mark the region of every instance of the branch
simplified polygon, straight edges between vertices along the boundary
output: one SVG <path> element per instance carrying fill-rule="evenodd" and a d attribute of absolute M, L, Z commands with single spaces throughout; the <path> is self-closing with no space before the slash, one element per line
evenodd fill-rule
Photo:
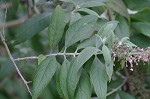
<path fill-rule="evenodd" d="M 28 12 L 28 16 L 31 17 L 33 13 L 33 7 L 34 9 L 33 4 L 32 0 L 27 0 Z"/>
<path fill-rule="evenodd" d="M 17 72 L 21 78 L 23 82 L 26 86 L 29 93 L 32 95 L 32 94 L 29 88 L 28 83 L 30 83 L 26 81 L 22 75 L 20 71 L 13 58 L 7 45 L 7 43 L 6 43 L 4 38 L 1 32 L 0 31 L 0 35 L 2 42 L 4 45 L 9 57 L 13 64 Z"/>
<path fill-rule="evenodd" d="M 79 55 L 81 53 L 55 53 L 53 54 L 44 55 L 47 57 L 52 56 L 65 56 L 63 55 L 70 56 Z M 38 56 L 32 56 L 30 57 L 17 58 L 13 60 L 15 61 L 28 60 L 38 59 Z"/>
<path fill-rule="evenodd" d="M 123 88 L 124 83 L 125 84 L 127 80 L 127 78 L 118 72 L 117 71 L 117 75 L 118 75 L 122 78 L 124 79 L 123 83 L 108 93 L 107 94 L 106 96 L 108 96 L 119 90 L 122 86 Z"/>
<path fill-rule="evenodd" d="M 9 8 L 12 7 L 12 3 L 8 2 L 10 3 L 5 3 L 0 5 L 0 10 L 4 10 Z"/>
<path fill-rule="evenodd" d="M 1 31 L 0 33 L 0 36 L 1 40 L 4 45 L 8 55 L 14 66 L 17 72 L 21 78 L 23 82 L 27 88 L 27 89 L 31 96 L 32 94 L 28 85 L 29 81 L 28 83 L 22 75 L 19 69 L 12 56 L 8 46 L 5 40 L 4 35 L 4 25 L 3 27 L 3 35 Z M 5 13 L 4 23 L 5 25 L 7 11 L 7 7 Z"/>
<path fill-rule="evenodd" d="M 4 28 L 3 27 L 7 28 L 15 26 L 23 23 L 28 17 L 29 16 L 25 16 L 19 19 L 14 20 L 9 22 L 6 22 L 5 25 L 1 24 L 0 25 L 0 30 Z"/>

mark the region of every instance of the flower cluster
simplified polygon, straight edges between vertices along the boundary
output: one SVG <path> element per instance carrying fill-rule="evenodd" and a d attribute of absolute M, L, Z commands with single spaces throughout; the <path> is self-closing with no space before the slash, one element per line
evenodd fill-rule
<path fill-rule="evenodd" d="M 112 55 L 115 61 L 116 56 L 119 60 L 125 60 L 126 64 L 126 67 L 128 67 L 128 64 L 127 63 L 131 64 L 130 65 L 130 70 L 133 71 L 133 64 L 136 63 L 134 64 L 138 65 L 138 62 L 142 61 L 144 62 L 148 62 L 150 59 L 150 47 L 145 48 L 145 49 L 139 47 L 131 46 L 133 47 L 126 45 L 128 44 L 124 44 L 120 45 L 121 44 L 117 43 L 113 45 L 112 51 Z"/>

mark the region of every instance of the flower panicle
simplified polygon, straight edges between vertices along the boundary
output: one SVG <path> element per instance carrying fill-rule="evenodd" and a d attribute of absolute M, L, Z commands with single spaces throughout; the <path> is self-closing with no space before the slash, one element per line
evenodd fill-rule
<path fill-rule="evenodd" d="M 138 65 L 138 62 L 142 61 L 144 62 L 148 62 L 150 59 L 150 47 L 145 48 L 135 47 L 136 46 L 132 47 L 127 45 L 128 44 L 123 44 L 121 45 L 117 43 L 115 43 L 112 48 L 112 56 L 115 61 L 116 56 L 119 60 L 125 60 L 126 64 L 125 65 L 126 67 L 130 66 L 130 70 L 133 71 L 133 64 L 136 63 L 134 64 Z"/>

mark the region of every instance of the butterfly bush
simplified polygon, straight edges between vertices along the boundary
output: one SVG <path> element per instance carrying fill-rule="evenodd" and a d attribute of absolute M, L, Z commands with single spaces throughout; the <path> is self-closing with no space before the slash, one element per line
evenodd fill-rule
<path fill-rule="evenodd" d="M 148 62 L 150 59 L 150 47 L 144 48 L 142 48 L 134 46 L 128 46 L 128 44 L 122 44 L 116 43 L 113 45 L 112 52 L 112 56 L 114 59 L 115 62 L 116 57 L 120 60 L 125 60 L 125 66 L 128 67 L 128 64 L 129 62 L 130 70 L 133 71 L 133 66 L 134 64 L 138 65 L 138 62 L 142 61 L 144 62 Z"/>

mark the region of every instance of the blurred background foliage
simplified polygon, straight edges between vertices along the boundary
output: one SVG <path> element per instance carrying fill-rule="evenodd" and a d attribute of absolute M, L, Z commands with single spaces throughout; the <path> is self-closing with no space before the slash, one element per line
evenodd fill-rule
<path fill-rule="evenodd" d="M 18 0 L 0 0 L 0 32 L 3 28 L 5 10 L 7 7 L 7 17 L 5 25 L 5 37 L 8 45 L 14 58 L 29 56 L 37 56 L 40 54 L 49 54 L 50 50 L 47 37 L 48 27 L 51 14 L 54 9 L 57 5 L 61 5 L 64 10 L 65 8 L 65 21 L 67 22 L 71 19 L 72 22 L 79 19 L 82 15 L 86 15 L 85 11 L 80 11 L 70 16 L 70 12 L 74 9 L 74 5 L 72 3 L 62 2 L 67 0 Z M 134 14 L 124 15 L 125 13 L 119 11 L 115 6 L 119 6 L 119 0 L 114 0 L 117 1 L 108 6 L 118 13 L 116 19 L 124 26 L 120 25 L 115 31 L 117 32 L 121 32 L 124 34 L 118 34 L 119 37 L 121 38 L 125 36 L 129 36 L 131 41 L 132 42 L 140 47 L 145 48 L 150 46 L 150 0 L 122 0 L 128 9 L 133 10 L 130 12 L 137 12 Z M 134 70 L 133 72 L 126 68 L 122 70 L 119 65 L 120 65 L 118 61 L 115 61 L 116 66 L 113 68 L 117 71 L 120 70 L 120 73 L 127 76 L 128 80 L 122 89 L 124 91 L 118 91 L 107 97 L 109 99 L 150 99 L 150 63 L 144 63 L 140 62 L 138 66 L 134 66 Z M 1 41 L 0 42 L 0 99 L 31 99 L 25 87 L 20 78 L 17 74 L 9 59 L 6 51 Z M 31 81 L 33 80 L 33 75 L 35 71 L 37 60 L 26 60 L 17 62 L 20 69 L 25 78 Z M 53 79 L 51 83 L 47 88 L 40 97 L 39 99 L 59 99 L 59 96 L 56 90 L 55 85 Z M 122 83 L 122 78 L 115 76 L 112 81 L 108 85 L 108 91 L 116 87 Z M 100 15 L 105 11 L 105 7 L 89 7 L 89 9 L 92 9 Z M 98 19 L 96 28 L 99 29 L 107 20 Z M 64 44 L 64 38 L 62 38 L 60 44 L 59 42 L 59 47 L 62 48 Z M 67 50 L 69 52 L 74 52 L 75 48 L 74 45 Z M 57 59 L 62 63 L 62 58 L 60 57 Z M 78 0 L 80 5 L 83 1 L 82 0 Z M 29 84 L 31 88 L 32 88 L 32 84 Z M 126 19 L 122 17 L 123 15 Z M 90 64 L 90 62 L 86 64 Z M 95 96 L 95 94 L 92 95 Z"/>

